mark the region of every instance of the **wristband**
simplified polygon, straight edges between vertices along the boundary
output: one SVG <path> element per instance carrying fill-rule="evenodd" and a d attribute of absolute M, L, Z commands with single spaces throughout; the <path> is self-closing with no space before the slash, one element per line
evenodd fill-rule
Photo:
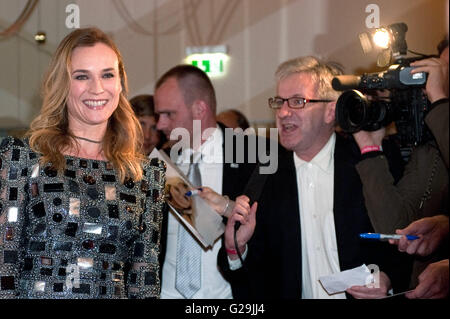
<path fill-rule="evenodd" d="M 237 255 L 237 251 L 233 249 L 226 249 L 226 252 L 229 254 L 233 255 Z"/>
<path fill-rule="evenodd" d="M 364 154 L 369 152 L 378 151 L 382 151 L 382 146 L 376 145 L 369 145 L 371 146 L 366 146 L 361 149 L 361 154 Z"/>

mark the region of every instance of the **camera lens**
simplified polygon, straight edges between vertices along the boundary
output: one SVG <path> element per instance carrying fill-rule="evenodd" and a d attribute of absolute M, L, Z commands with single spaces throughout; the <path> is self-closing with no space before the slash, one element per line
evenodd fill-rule
<path fill-rule="evenodd" d="M 365 118 L 366 111 L 366 107 L 365 103 L 361 100 L 357 99 L 353 99 L 348 101 L 349 102 L 347 106 L 348 112 L 348 119 L 351 125 L 356 127 L 361 125 L 363 122 Z"/>
<path fill-rule="evenodd" d="M 337 122 L 344 132 L 353 133 L 363 130 L 368 131 L 373 131 L 377 130 L 393 121 L 394 117 L 393 111 L 391 109 L 391 103 L 375 98 L 371 102 L 360 92 L 357 90 L 350 90 L 341 94 L 336 103 L 336 120 Z"/>
<path fill-rule="evenodd" d="M 352 133 L 359 131 L 367 123 L 368 119 L 368 114 L 369 102 L 364 95 L 360 92 L 356 90 L 351 90 L 345 92 L 341 94 L 337 101 L 336 108 L 336 119 L 339 125 L 345 132 Z"/>

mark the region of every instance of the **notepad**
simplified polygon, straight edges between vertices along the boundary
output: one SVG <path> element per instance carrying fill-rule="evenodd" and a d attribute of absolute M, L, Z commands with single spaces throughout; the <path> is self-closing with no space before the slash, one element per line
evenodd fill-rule
<path fill-rule="evenodd" d="M 321 276 L 319 279 L 324 289 L 331 295 L 337 293 L 343 292 L 347 289 L 353 286 L 363 286 L 369 283 L 373 283 L 375 281 L 375 277 L 367 266 L 364 264 L 361 266 L 330 275 L 325 276 Z"/>

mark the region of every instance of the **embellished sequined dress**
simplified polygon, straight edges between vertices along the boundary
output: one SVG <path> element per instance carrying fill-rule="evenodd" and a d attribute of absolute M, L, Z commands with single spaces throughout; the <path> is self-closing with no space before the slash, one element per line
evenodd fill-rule
<path fill-rule="evenodd" d="M 109 162 L 66 156 L 66 168 L 63 174 L 59 174 L 49 166 L 43 167 L 39 166 L 39 155 L 32 151 L 26 141 L 8 137 L 3 140 L 0 147 L 0 298 L 158 298 L 160 290 L 159 267 L 158 261 L 165 177 L 165 164 L 155 158 L 144 166 L 144 177 L 139 183 L 128 179 L 122 184 Z"/>

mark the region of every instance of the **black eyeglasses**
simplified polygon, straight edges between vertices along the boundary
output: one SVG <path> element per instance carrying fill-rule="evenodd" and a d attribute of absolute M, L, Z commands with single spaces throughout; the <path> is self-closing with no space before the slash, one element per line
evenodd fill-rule
<path fill-rule="evenodd" d="M 300 97 L 291 97 L 286 99 L 279 97 L 273 97 L 268 99 L 268 103 L 270 108 L 275 109 L 280 109 L 283 105 L 285 101 L 287 102 L 289 107 L 295 109 L 299 109 L 304 108 L 307 103 L 331 102 L 334 100 L 312 99 L 307 99 Z"/>

